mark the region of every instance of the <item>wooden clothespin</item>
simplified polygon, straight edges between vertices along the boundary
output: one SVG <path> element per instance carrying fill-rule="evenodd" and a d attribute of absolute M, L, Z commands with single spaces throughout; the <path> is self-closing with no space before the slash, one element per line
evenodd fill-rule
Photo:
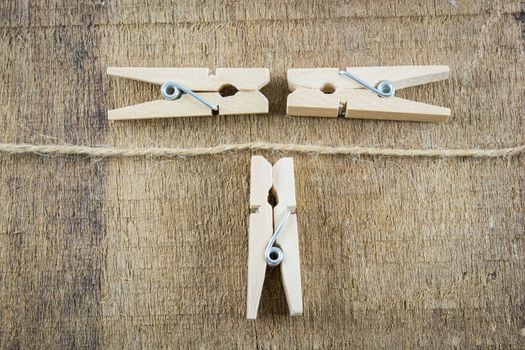
<path fill-rule="evenodd" d="M 296 209 L 294 171 L 293 158 L 281 158 L 273 167 L 263 156 L 253 156 L 251 162 L 250 198 L 249 241 L 247 301 L 247 319 L 256 319 L 267 267 L 280 265 L 283 285 L 289 309 L 290 315 L 301 315 L 303 311 L 300 269 L 299 246 Z M 278 203 L 274 208 L 267 200 L 271 190 Z"/>
<path fill-rule="evenodd" d="M 270 78 L 269 70 L 264 68 L 217 68 L 215 75 L 210 74 L 209 68 L 151 68 L 129 67 L 107 67 L 107 74 L 111 75 L 161 85 L 162 99 L 108 111 L 108 120 L 121 120 L 159 118 L 219 115 L 247 114 L 268 113 L 268 100 L 259 90 L 269 82 Z"/>
<path fill-rule="evenodd" d="M 334 68 L 289 69 L 287 79 L 291 93 L 288 97 L 287 104 L 287 114 L 293 116 L 308 116 L 331 117 L 343 116 L 347 118 L 395 120 L 407 121 L 446 122 L 451 114 L 450 109 L 395 97 L 395 91 L 404 88 L 447 79 L 449 75 L 449 66 L 392 66 L 390 67 L 348 67 L 346 71 L 340 71 Z"/>

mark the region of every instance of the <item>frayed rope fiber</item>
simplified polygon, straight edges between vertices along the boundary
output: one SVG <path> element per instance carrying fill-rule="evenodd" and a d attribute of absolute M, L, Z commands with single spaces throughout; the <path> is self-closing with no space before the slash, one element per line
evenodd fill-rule
<path fill-rule="evenodd" d="M 208 147 L 182 148 L 123 148 L 108 146 L 93 147 L 74 145 L 41 145 L 0 143 L 0 153 L 9 154 L 64 155 L 76 155 L 101 158 L 145 157 L 149 158 L 166 157 L 185 157 L 220 154 L 231 152 L 252 151 L 273 151 L 328 155 L 378 156 L 393 157 L 424 157 L 447 158 L 459 157 L 482 158 L 491 158 L 516 156 L 525 152 L 525 145 L 510 148 L 492 149 L 398 149 L 352 146 L 340 146 L 336 147 L 330 146 L 291 144 L 287 144 L 263 142 L 251 142 L 236 144 L 227 144 Z"/>

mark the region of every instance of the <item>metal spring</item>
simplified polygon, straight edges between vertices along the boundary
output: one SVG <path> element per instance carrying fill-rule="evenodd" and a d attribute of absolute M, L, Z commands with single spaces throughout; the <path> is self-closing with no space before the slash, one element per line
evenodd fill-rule
<path fill-rule="evenodd" d="M 347 71 L 340 71 L 339 74 L 341 75 L 345 75 L 361 85 L 381 97 L 389 97 L 394 96 L 395 92 L 395 88 L 391 82 L 386 80 L 381 81 L 377 84 L 377 88 L 372 86 Z"/>
<path fill-rule="evenodd" d="M 217 112 L 219 111 L 219 106 L 211 103 L 197 94 L 191 90 L 175 82 L 165 82 L 161 87 L 161 93 L 163 97 L 167 100 L 175 100 L 180 98 L 183 93 L 189 94 L 203 104 L 210 108 L 212 111 Z"/>
<path fill-rule="evenodd" d="M 289 218 L 292 211 L 292 209 L 288 208 L 284 215 L 284 216 L 271 238 L 265 250 L 265 259 L 268 266 L 274 267 L 279 265 L 283 261 L 284 255 L 282 249 L 274 245 L 285 224 Z"/>

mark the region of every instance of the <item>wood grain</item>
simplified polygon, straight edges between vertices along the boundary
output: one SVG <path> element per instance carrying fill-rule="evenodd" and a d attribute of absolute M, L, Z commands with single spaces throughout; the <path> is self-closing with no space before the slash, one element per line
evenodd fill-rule
<path fill-rule="evenodd" d="M 217 68 L 214 75 L 208 68 L 176 68 L 172 67 L 168 68 L 150 67 L 108 67 L 106 71 L 108 75 L 151 83 L 161 85 L 169 81 L 175 81 L 194 91 L 219 91 L 222 86 L 229 84 L 234 86 L 241 91 L 259 90 L 270 82 L 270 71 L 266 68 Z"/>
<path fill-rule="evenodd" d="M 524 348 L 525 243 L 524 236 L 525 173 L 523 157 L 504 160 L 359 159 L 342 156 L 294 155 L 304 310 L 303 317 L 289 317 L 278 268 L 267 274 L 257 321 L 245 320 L 248 238 L 250 153 L 163 161 L 142 159 L 91 161 L 76 157 L 0 156 L 0 348 L 8 348 L 392 348 Z M 56 1 L 4 1 L 0 3 L 0 123 L 2 142 L 63 143 L 95 145 L 185 147 L 264 140 L 283 143 L 378 146 L 402 148 L 500 148 L 523 144 L 525 134 L 523 9 L 520 1 L 440 1 L 415 3 L 407 0 L 370 2 L 322 1 L 209 2 L 171 1 L 104 1 L 80 2 Z M 454 113 L 447 124 L 404 123 L 334 118 L 286 118 L 284 114 L 288 92 L 286 73 L 288 68 L 405 65 L 450 65 L 450 80 L 401 90 L 398 97 L 451 108 Z M 107 122 L 106 110 L 158 99 L 158 86 L 107 77 L 105 71 L 108 66 L 193 67 L 268 67 L 273 75 L 270 84 L 261 90 L 270 100 L 270 115 L 163 119 Z M 268 152 L 263 155 L 272 162 L 287 155 Z"/>
<path fill-rule="evenodd" d="M 273 185 L 273 166 L 263 157 L 259 156 L 255 156 L 251 158 L 250 171 L 250 211 L 248 233 L 247 287 L 247 307 L 246 315 L 247 319 L 256 319 L 258 311 L 267 268 L 267 264 L 265 258 L 265 248 L 272 236 L 273 232 L 273 209 L 268 200 L 269 193 Z"/>
<path fill-rule="evenodd" d="M 273 225 L 276 230 L 286 214 L 290 209 L 291 213 L 282 230 L 275 243 L 282 249 L 284 255 L 283 260 L 280 265 L 280 269 L 284 292 L 286 296 L 289 312 L 291 316 L 300 316 L 303 312 L 303 306 L 301 280 L 300 254 L 298 224 L 296 209 L 296 195 L 293 157 L 286 157 L 278 160 L 273 167 L 273 175 L 274 185 L 272 189 L 277 200 L 277 203 L 273 209 Z"/>
<path fill-rule="evenodd" d="M 190 95 L 184 94 L 178 99 L 173 101 L 163 100 L 158 100 L 146 102 L 130 106 L 109 110 L 108 115 L 108 120 L 132 120 L 182 117 L 210 116 L 214 115 L 212 110 L 198 101 Z M 238 91 L 235 95 L 222 97 L 219 93 L 199 93 L 200 96 L 210 103 L 214 104 L 219 106 L 219 115 L 240 115 L 268 113 L 268 100 L 260 91 Z"/>
<path fill-rule="evenodd" d="M 449 78 L 449 67 L 441 65 L 426 66 L 422 65 L 404 66 L 355 67 L 346 67 L 345 70 L 358 77 L 372 86 L 376 86 L 381 80 L 386 80 L 392 83 L 397 90 L 409 87 L 421 85 L 447 79 Z M 340 89 L 364 89 L 364 87 L 353 80 L 343 75 L 339 74 L 340 70 L 337 68 L 304 68 L 300 69 L 288 69 L 287 74 L 288 86 L 291 91 L 301 88 L 323 89 L 324 86 L 328 84 L 335 90 Z"/>
<path fill-rule="evenodd" d="M 446 122 L 451 113 L 450 109 L 392 96 L 383 98 L 371 93 L 360 84 L 341 74 L 337 68 L 304 68 L 300 69 L 289 69 L 287 73 L 288 86 L 292 92 L 287 99 L 286 114 L 290 116 L 337 117 L 367 119 L 430 122 Z M 396 91 L 403 88 L 420 85 L 447 79 L 449 75 L 449 66 L 395 66 L 373 67 L 349 67 L 345 69 L 372 86 L 376 86 L 382 81 L 387 81 L 391 83 Z"/>

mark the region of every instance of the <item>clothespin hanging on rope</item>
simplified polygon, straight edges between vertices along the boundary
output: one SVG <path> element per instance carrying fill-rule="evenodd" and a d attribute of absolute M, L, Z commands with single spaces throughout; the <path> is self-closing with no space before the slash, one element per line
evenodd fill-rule
<path fill-rule="evenodd" d="M 250 197 L 249 242 L 247 299 L 247 319 L 256 319 L 267 267 L 274 267 L 280 265 L 282 281 L 289 309 L 290 315 L 301 315 L 303 310 L 300 268 L 298 232 L 295 193 L 294 165 L 292 158 L 282 158 L 272 166 L 263 156 L 253 156 L 251 162 Z M 271 190 L 278 204 L 273 208 L 268 199 Z"/>
<path fill-rule="evenodd" d="M 289 88 L 292 92 L 287 98 L 287 114 L 293 116 L 339 117 L 365 119 L 376 119 L 409 121 L 446 122 L 451 114 L 450 109 L 400 98 L 394 96 L 396 91 L 408 87 L 415 86 L 447 79 L 449 75 L 449 66 L 391 66 L 389 67 L 348 67 L 344 72 L 336 68 L 321 68 L 289 69 L 287 76 Z"/>
<path fill-rule="evenodd" d="M 130 67 L 107 67 L 107 74 L 109 75 L 161 85 L 162 99 L 107 111 L 109 120 L 121 120 L 179 117 L 219 115 L 249 114 L 268 113 L 268 100 L 259 90 L 269 82 L 270 78 L 269 70 L 265 68 L 218 68 L 213 76 L 208 68 L 152 68 Z"/>

